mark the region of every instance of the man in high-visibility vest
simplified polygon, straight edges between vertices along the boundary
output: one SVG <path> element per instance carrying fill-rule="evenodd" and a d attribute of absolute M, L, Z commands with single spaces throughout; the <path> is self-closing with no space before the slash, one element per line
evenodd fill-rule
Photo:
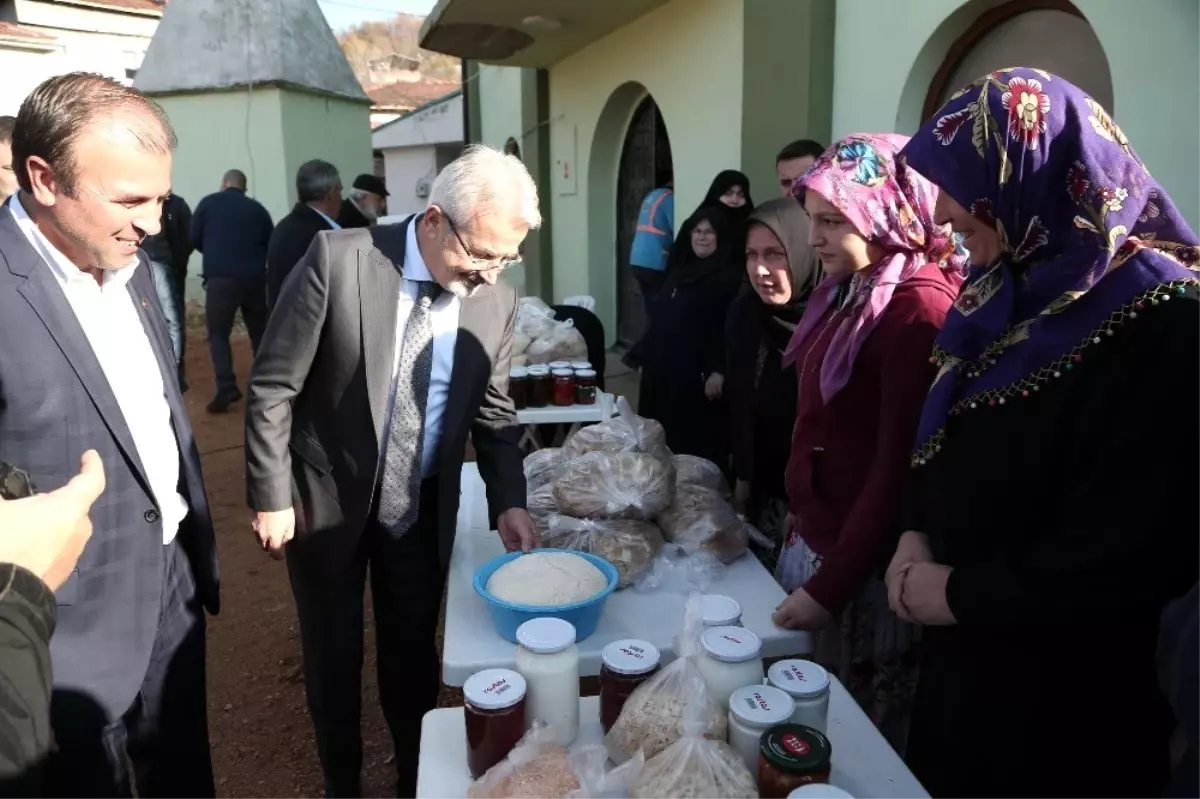
<path fill-rule="evenodd" d="M 631 249 L 630 262 L 644 299 L 647 316 L 649 316 L 658 292 L 665 281 L 668 256 L 674 235 L 674 209 L 673 180 L 668 180 L 665 185 L 648 193 L 642 203 Z"/>

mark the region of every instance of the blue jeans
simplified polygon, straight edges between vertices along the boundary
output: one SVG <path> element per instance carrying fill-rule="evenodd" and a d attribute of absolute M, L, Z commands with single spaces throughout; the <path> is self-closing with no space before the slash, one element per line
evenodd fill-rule
<path fill-rule="evenodd" d="M 151 261 L 153 276 L 158 296 L 166 321 L 177 365 L 182 358 L 184 337 L 183 320 L 183 311 L 175 285 L 175 279 L 170 264 L 157 261 Z"/>

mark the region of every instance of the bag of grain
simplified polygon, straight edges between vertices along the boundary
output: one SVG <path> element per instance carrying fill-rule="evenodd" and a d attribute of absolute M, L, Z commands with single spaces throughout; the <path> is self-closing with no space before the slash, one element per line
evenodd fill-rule
<path fill-rule="evenodd" d="M 727 732 L 727 709 L 719 707 L 710 695 L 704 679 L 694 663 L 700 652 L 699 638 L 703 628 L 701 594 L 695 593 L 690 596 L 686 605 L 682 630 L 679 637 L 678 658 L 633 691 L 604 741 L 614 762 L 622 763 L 630 759 L 641 749 L 648 761 L 684 737 L 684 713 L 691 703 L 690 729 L 697 735 L 724 742 Z M 669 792 L 660 796 L 675 796 Z"/>
<path fill-rule="evenodd" d="M 608 756 L 603 746 L 595 745 L 583 746 L 572 752 L 554 743 L 554 730 L 542 720 L 535 718 L 530 728 L 504 760 L 491 768 L 467 790 L 468 799 L 597 799 L 601 797 L 626 794 L 640 775 L 644 760 L 638 757 L 613 769 L 607 769 Z"/>
<path fill-rule="evenodd" d="M 670 468 L 653 456 L 635 452 L 606 453 L 593 452 L 568 461 L 553 485 L 560 511 L 576 518 L 605 519 L 651 519 L 671 504 L 673 493 L 673 476 Z"/>
<path fill-rule="evenodd" d="M 546 532 L 542 537 L 542 544 L 547 547 L 576 550 L 596 555 L 603 558 L 616 567 L 620 578 L 618 588 L 626 587 L 649 567 L 664 544 L 662 534 L 654 524 L 638 520 L 594 520 L 578 519 L 560 514 L 552 514 L 549 519 Z"/>

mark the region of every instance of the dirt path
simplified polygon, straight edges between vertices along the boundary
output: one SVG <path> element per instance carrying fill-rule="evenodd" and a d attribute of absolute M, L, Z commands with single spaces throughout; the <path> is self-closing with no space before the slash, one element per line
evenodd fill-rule
<path fill-rule="evenodd" d="M 250 530 L 245 501 L 242 402 L 226 415 L 210 415 L 203 409 L 214 393 L 213 373 L 202 330 L 192 329 L 189 336 L 186 368 L 191 390 L 184 396 L 195 429 L 218 540 L 222 582 L 222 613 L 210 622 L 208 638 L 208 675 L 209 722 L 218 797 L 323 796 L 323 787 L 301 676 L 299 632 L 285 567 L 262 553 Z M 366 659 L 363 678 L 364 797 L 394 796 L 391 743 L 379 707 L 375 678 L 371 620 L 368 604 Z M 242 387 L 250 368 L 250 346 L 245 336 L 234 341 L 235 362 Z"/>

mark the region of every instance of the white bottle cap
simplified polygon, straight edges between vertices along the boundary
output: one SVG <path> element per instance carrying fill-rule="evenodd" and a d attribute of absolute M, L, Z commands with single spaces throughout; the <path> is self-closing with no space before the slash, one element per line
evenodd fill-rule
<path fill-rule="evenodd" d="M 794 697 L 808 698 L 822 694 L 829 690 L 830 682 L 828 674 L 822 666 L 810 661 L 799 659 L 790 659 L 775 663 L 768 670 L 767 676 L 769 684 L 782 690 Z"/>
<path fill-rule="evenodd" d="M 471 705 L 482 710 L 497 710 L 511 707 L 526 696 L 527 685 L 524 677 L 515 671 L 504 669 L 489 669 L 477 673 L 468 678 L 463 687 L 464 698 Z"/>
<path fill-rule="evenodd" d="M 702 635 L 701 644 L 706 653 L 715 659 L 722 662 L 736 663 L 748 661 L 761 656 L 761 639 L 750 630 L 740 627 L 724 626 L 707 628 Z"/>
<path fill-rule="evenodd" d="M 741 618 L 742 610 L 740 604 L 732 598 L 724 595 L 714 594 L 704 594 L 702 598 L 702 616 L 704 626 L 711 627 L 736 625 Z"/>
<path fill-rule="evenodd" d="M 525 378 L 528 374 L 528 369 L 525 367 L 512 367 L 510 370 L 510 378 Z"/>
<path fill-rule="evenodd" d="M 563 651 L 576 642 L 576 630 L 572 624 L 562 619 L 550 617 L 543 617 L 524 622 L 517 630 L 518 643 L 530 652 L 537 654 L 552 654 Z"/>
<path fill-rule="evenodd" d="M 735 690 L 731 695 L 729 704 L 732 715 L 749 726 L 765 728 L 788 722 L 794 711 L 794 701 L 788 694 L 776 688 L 765 685 L 751 685 Z"/>
<path fill-rule="evenodd" d="M 624 675 L 634 675 L 643 674 L 652 670 L 659 664 L 660 654 L 656 647 L 645 641 L 634 639 L 626 639 L 611 643 L 602 650 L 602 663 L 612 671 Z"/>

